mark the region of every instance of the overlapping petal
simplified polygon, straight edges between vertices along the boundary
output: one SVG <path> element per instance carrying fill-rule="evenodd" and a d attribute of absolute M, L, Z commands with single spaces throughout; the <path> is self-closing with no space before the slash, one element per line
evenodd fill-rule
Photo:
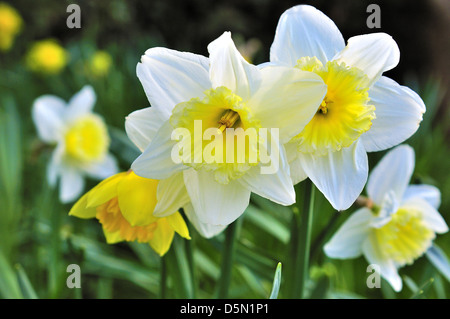
<path fill-rule="evenodd" d="M 215 181 L 214 173 L 202 170 L 197 171 L 193 169 L 184 170 L 184 179 L 188 193 L 195 211 L 198 217 L 200 222 L 215 225 L 228 225 L 238 218 L 245 210 L 249 203 L 250 195 L 250 191 L 234 179 L 227 184 L 221 184 Z"/>
<path fill-rule="evenodd" d="M 280 131 L 280 139 L 282 143 L 287 143 L 291 138 L 300 133 L 313 117 L 317 111 L 318 107 L 326 94 L 327 88 L 322 79 L 314 73 L 301 71 L 295 68 L 290 68 L 278 66 L 269 66 L 261 69 L 261 73 L 262 81 L 259 89 L 251 98 L 247 103 L 254 111 L 256 116 L 261 122 L 261 126 L 265 128 L 278 128 Z"/>

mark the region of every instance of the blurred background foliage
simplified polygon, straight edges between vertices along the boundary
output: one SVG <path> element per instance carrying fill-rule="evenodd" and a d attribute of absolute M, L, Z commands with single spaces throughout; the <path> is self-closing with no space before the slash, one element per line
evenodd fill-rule
<path fill-rule="evenodd" d="M 209 298 L 217 296 L 224 234 L 210 240 L 202 239 L 191 226 L 192 240 L 188 242 L 176 236 L 172 248 L 162 261 L 146 244 L 124 243 L 111 246 L 106 244 L 99 224 L 93 220 L 81 220 L 67 216 L 70 206 L 59 204 L 56 192 L 47 186 L 45 170 L 51 150 L 38 141 L 30 113 L 34 98 L 44 94 L 58 95 L 67 100 L 85 84 L 91 84 L 98 95 L 95 111 L 105 117 L 113 139 L 112 152 L 119 158 L 122 170 L 126 170 L 138 153 L 124 133 L 124 118 L 131 112 L 149 105 L 135 72 L 136 65 L 144 51 L 151 47 L 160 46 L 207 55 L 206 45 L 227 30 L 232 31 L 234 39 L 245 56 L 256 64 L 268 61 L 270 47 L 279 17 L 287 8 L 300 3 L 312 4 L 333 19 L 346 39 L 354 35 L 383 31 L 393 36 L 401 50 L 401 63 L 386 75 L 420 93 L 428 108 L 420 129 L 408 142 L 416 150 L 416 165 L 412 182 L 432 184 L 440 188 L 442 195 L 441 215 L 450 223 L 450 172 L 449 66 L 450 3 L 444 0 L 414 1 L 401 0 L 381 1 L 320 0 L 299 2 L 286 0 L 176 0 L 128 1 L 112 0 L 86 1 L 15 0 L 7 2 L 19 12 L 23 20 L 22 29 L 10 50 L 0 53 L 0 297 L 9 298 L 177 298 L 192 297 Z M 292 279 L 297 276 L 293 259 L 300 220 L 301 202 L 291 207 L 283 207 L 253 195 L 251 205 L 239 222 L 229 294 L 231 298 L 269 298 L 277 262 L 284 264 L 279 298 L 293 297 Z M 381 289 L 367 289 L 367 263 L 363 258 L 341 261 L 327 258 L 322 251 L 323 245 L 356 207 L 340 213 L 335 212 L 320 193 L 316 192 L 316 200 L 312 238 L 309 296 L 315 298 L 449 298 L 450 286 L 425 257 L 399 271 L 405 282 L 402 292 L 397 295 L 384 280 Z M 68 65 L 59 74 L 48 75 L 32 72 L 26 65 L 26 57 L 34 42 L 52 38 L 69 52 Z M 372 2 L 381 6 L 381 30 L 366 28 L 366 8 Z M 67 268 L 68 264 L 80 264 L 82 273 L 82 289 L 66 288 Z M 82 14 L 82 29 L 68 29 L 66 7 L 72 3 L 80 4 Z M 92 71 L 93 58 L 100 50 L 110 56 L 111 65 L 101 59 L 104 69 L 100 74 Z M 450 234 L 437 237 L 436 243 L 450 256 Z M 370 166 L 374 166 L 385 152 L 369 154 Z M 86 190 L 95 185 L 97 181 L 89 181 Z M 296 191 L 302 193 L 302 182 Z"/>

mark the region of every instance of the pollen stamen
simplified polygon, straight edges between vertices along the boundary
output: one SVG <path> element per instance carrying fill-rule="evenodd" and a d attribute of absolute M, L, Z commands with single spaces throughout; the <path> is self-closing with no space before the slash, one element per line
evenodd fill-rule
<path fill-rule="evenodd" d="M 219 129 L 222 133 L 226 128 L 230 128 L 233 127 L 233 126 L 239 118 L 239 113 L 236 112 L 230 109 L 228 109 L 222 116 L 218 123 L 220 124 Z"/>

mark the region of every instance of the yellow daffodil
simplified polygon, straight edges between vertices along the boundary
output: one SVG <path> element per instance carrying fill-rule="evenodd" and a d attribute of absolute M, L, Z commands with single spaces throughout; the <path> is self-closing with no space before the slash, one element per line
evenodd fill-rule
<path fill-rule="evenodd" d="M 262 69 L 250 64 L 240 55 L 231 38 L 231 32 L 226 32 L 208 45 L 209 57 L 161 48 L 153 48 L 148 50 L 137 67 L 137 73 L 152 107 L 140 117 L 130 117 L 127 121 L 136 122 L 135 127 L 156 122 L 152 117 L 158 116 L 159 125 L 152 128 L 157 133 L 141 156 L 131 166 L 137 175 L 149 178 L 164 179 L 181 173 L 193 208 L 200 221 L 210 225 L 228 225 L 241 215 L 248 205 L 251 191 L 283 205 L 289 205 L 295 202 L 295 193 L 289 174 L 289 169 L 284 149 L 280 141 L 287 141 L 297 135 L 315 114 L 317 107 L 323 99 L 326 88 L 321 78 L 315 74 L 297 69 L 274 66 Z M 210 129 L 217 133 L 217 140 L 226 140 L 234 129 L 253 130 L 256 137 L 258 128 L 275 129 L 279 131 L 279 139 L 271 139 L 274 143 L 271 154 L 279 160 L 279 168 L 275 173 L 261 174 L 260 149 L 256 150 L 256 162 L 250 162 L 247 150 L 243 154 L 241 163 L 231 156 L 231 161 L 209 161 L 204 158 L 199 161 L 177 163 L 171 157 L 178 141 L 172 140 L 172 133 L 180 128 L 195 133 L 197 122 L 203 123 L 200 136 Z M 188 149 L 194 148 L 194 157 L 207 149 L 203 143 L 198 147 L 190 142 Z M 235 148 L 230 147 L 232 155 Z"/>
<path fill-rule="evenodd" d="M 45 95 L 36 99 L 33 105 L 32 114 L 40 139 L 46 143 L 56 146 L 47 168 L 47 178 L 50 185 L 55 186 L 60 177 L 60 200 L 65 203 L 75 200 L 81 193 L 84 187 L 84 176 L 89 176 L 100 179 L 106 178 L 118 172 L 115 158 L 108 152 L 110 141 L 106 125 L 100 116 L 92 113 L 96 98 L 95 93 L 91 86 L 86 86 L 67 103 L 58 97 L 50 95 Z"/>
<path fill-rule="evenodd" d="M 439 252 L 431 246 L 436 235 L 448 232 L 448 227 L 444 220 L 437 210 L 440 204 L 440 192 L 436 187 L 429 185 L 408 185 L 410 179 L 414 169 L 414 152 L 412 148 L 406 145 L 401 145 L 387 153 L 372 172 L 368 180 L 367 191 L 369 196 L 367 206 L 356 211 L 341 227 L 324 247 L 325 252 L 329 257 L 342 259 L 355 258 L 363 254 L 370 264 L 377 264 L 380 268 L 380 273 L 391 285 L 396 291 L 400 291 L 402 287 L 402 282 L 397 269 L 411 264 L 418 258 L 431 249 L 432 258 L 437 258 Z"/>
<path fill-rule="evenodd" d="M 12 46 L 15 38 L 20 31 L 22 27 L 23 22 L 21 17 L 15 9 L 9 5 L 1 1 L 0 6 L 0 51 L 5 51 L 9 50 Z"/>
<path fill-rule="evenodd" d="M 157 203 L 157 189 L 158 181 L 137 176 L 133 171 L 128 171 L 117 174 L 101 182 L 82 197 L 75 204 L 69 213 L 69 215 L 81 218 L 97 218 L 102 226 L 107 242 L 111 244 L 123 241 L 136 241 L 142 243 L 147 243 L 162 257 L 169 249 L 176 231 L 183 238 L 190 239 L 188 228 L 179 212 L 174 212 L 166 217 L 159 218 L 152 215 Z"/>
<path fill-rule="evenodd" d="M 313 72 L 321 77 L 327 86 L 327 92 L 323 100 L 317 107 L 315 115 L 303 130 L 285 145 L 291 167 L 291 176 L 295 184 L 308 176 L 329 201 L 336 210 L 344 210 L 350 206 L 361 192 L 367 180 L 368 172 L 367 152 L 380 151 L 395 146 L 410 137 L 418 128 L 425 110 L 425 105 L 419 96 L 411 90 L 382 75 L 382 73 L 393 68 L 398 64 L 400 56 L 398 46 L 391 36 L 384 33 L 375 33 L 351 37 L 346 46 L 343 37 L 333 21 L 314 7 L 306 5 L 298 5 L 284 12 L 279 21 L 270 53 L 270 65 L 277 64 Z"/>
<path fill-rule="evenodd" d="M 26 57 L 26 62 L 27 66 L 31 71 L 39 73 L 52 75 L 53 74 L 58 74 L 66 66 L 68 62 L 69 56 L 66 50 L 55 41 L 50 39 L 40 40 L 42 41 L 35 42 L 29 51 Z"/>
<path fill-rule="evenodd" d="M 112 58 L 110 54 L 108 52 L 104 51 L 97 51 L 90 59 L 88 63 L 88 67 L 89 71 L 93 76 L 98 77 L 102 77 L 108 74 L 109 71 L 112 64 Z"/>

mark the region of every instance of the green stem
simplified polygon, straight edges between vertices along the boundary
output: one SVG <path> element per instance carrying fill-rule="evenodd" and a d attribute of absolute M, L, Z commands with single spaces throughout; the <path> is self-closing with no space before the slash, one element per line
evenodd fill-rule
<path fill-rule="evenodd" d="M 218 299 L 225 299 L 228 297 L 228 293 L 230 284 L 233 263 L 235 240 L 238 229 L 240 225 L 240 219 L 239 219 L 228 226 L 225 232 L 225 241 L 223 249 L 221 268 L 221 274 L 219 282 L 218 291 Z"/>
<path fill-rule="evenodd" d="M 185 244 L 185 248 L 190 272 L 190 275 L 193 293 L 193 298 L 195 299 L 197 294 L 196 279 L 195 272 L 195 268 L 193 254 L 193 249 L 192 247 L 194 243 L 192 237 L 191 240 L 184 240 Z M 188 233 L 192 234 L 192 230 L 190 228 Z"/>
<path fill-rule="evenodd" d="M 160 278 L 160 297 L 161 299 L 165 299 L 166 298 L 167 280 L 167 274 L 166 257 L 162 256 L 164 257 L 161 257 L 161 261 Z"/>
<path fill-rule="evenodd" d="M 306 284 L 308 280 L 309 274 L 310 247 L 311 243 L 311 235 L 313 219 L 315 188 L 309 179 L 306 182 L 303 203 L 302 216 L 300 228 L 298 251 L 299 262 L 296 269 L 299 274 L 298 283 L 294 289 L 294 297 L 305 298 L 306 296 Z"/>

